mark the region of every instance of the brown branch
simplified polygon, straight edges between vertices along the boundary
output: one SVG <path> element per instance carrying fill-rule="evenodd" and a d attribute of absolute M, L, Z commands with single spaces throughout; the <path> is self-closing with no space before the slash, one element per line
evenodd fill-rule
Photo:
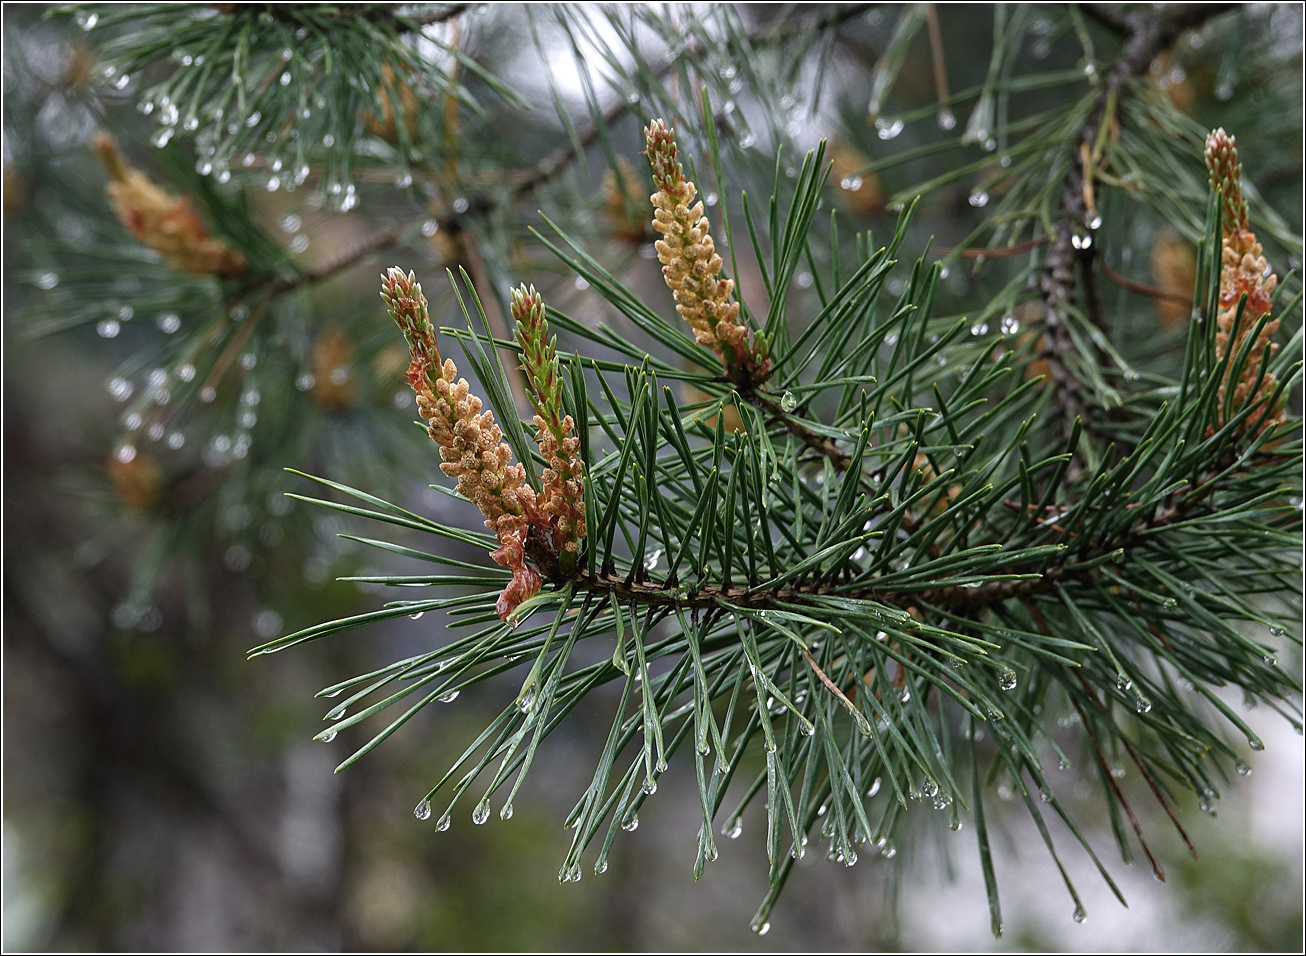
<path fill-rule="evenodd" d="M 825 673 L 816 662 L 806 647 L 800 649 L 806 661 L 821 682 L 852 712 L 856 712 L 856 705 L 843 692 Z"/>
<path fill-rule="evenodd" d="M 1118 103 L 1130 95 L 1129 81 L 1145 74 L 1154 58 L 1170 46 L 1182 32 L 1232 8 L 1232 4 L 1190 4 L 1169 5 L 1122 15 L 1108 8 L 1090 10 L 1090 15 L 1122 35 L 1123 47 L 1075 141 L 1074 154 L 1058 208 L 1059 215 L 1039 286 L 1046 306 L 1044 313 L 1043 355 L 1057 393 L 1057 402 L 1064 410 L 1061 430 L 1068 437 L 1077 418 L 1088 424 L 1088 405 L 1081 393 L 1081 384 L 1068 367 L 1067 358 L 1075 352 L 1075 344 L 1065 324 L 1064 313 L 1075 293 L 1074 272 L 1080 254 L 1095 255 L 1091 240 L 1085 249 L 1080 235 L 1088 209 L 1084 196 L 1093 184 L 1085 179 L 1085 168 L 1079 160 L 1084 146 L 1091 150 L 1099 136 L 1109 102 Z"/>
<path fill-rule="evenodd" d="M 950 108 L 944 105 L 949 98 L 946 64 L 936 5 L 930 2 L 926 7 L 926 21 L 932 61 L 937 100 L 940 104 L 939 116 L 941 126 L 946 120 L 948 129 L 955 125 L 955 117 Z"/>
<path fill-rule="evenodd" d="M 1194 301 L 1189 297 L 1163 290 L 1128 278 L 1110 268 L 1102 258 L 1098 257 L 1096 261 L 1103 275 L 1107 280 L 1128 290 L 1136 293 L 1158 299 L 1172 301 L 1190 308 Z"/>
<path fill-rule="evenodd" d="M 766 589 L 731 586 L 680 587 L 669 582 L 660 582 L 642 574 L 637 580 L 608 570 L 593 574 L 585 569 L 565 579 L 583 590 L 652 607 L 703 609 L 720 607 L 722 603 L 743 609 L 756 610 L 781 609 L 786 604 L 814 597 L 829 596 L 874 601 L 904 609 L 925 604 L 956 612 L 966 612 L 1049 591 L 1063 583 L 1092 573 L 1106 554 L 1140 545 L 1148 533 L 1185 520 L 1213 491 L 1221 471 L 1218 466 L 1168 497 L 1171 503 L 1144 516 L 1120 534 L 1082 552 L 1053 560 L 1034 578 L 990 582 L 976 587 L 945 585 L 919 590 L 896 591 L 877 588 L 871 585 L 849 586 L 826 582 Z"/>
<path fill-rule="evenodd" d="M 609 128 L 618 120 L 631 110 L 632 106 L 625 98 L 621 98 L 606 109 L 597 123 L 592 123 L 576 137 L 575 142 L 569 140 L 544 157 L 516 184 L 509 197 L 509 202 L 521 199 L 554 177 L 578 157 L 580 151 L 596 142 L 602 131 Z M 829 29 L 858 16 L 875 5 L 870 3 L 846 5 L 805 21 L 787 21 L 783 27 L 771 25 L 764 29 L 751 31 L 746 38 L 748 44 L 782 41 L 804 32 Z M 488 211 L 492 206 L 492 200 L 479 196 L 462 215 Z M 660 63 L 653 71 L 653 76 L 660 80 L 669 74 L 681 58 Z M 694 41 L 686 50 L 685 56 L 700 55 L 703 51 L 702 45 Z"/>

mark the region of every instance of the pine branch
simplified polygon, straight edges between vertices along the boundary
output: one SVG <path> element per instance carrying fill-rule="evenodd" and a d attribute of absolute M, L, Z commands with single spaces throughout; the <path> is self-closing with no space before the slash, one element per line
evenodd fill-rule
<path fill-rule="evenodd" d="M 1095 229 L 1086 197 L 1091 196 L 1093 177 L 1090 163 L 1077 162 L 1081 155 L 1094 149 L 1103 132 L 1102 125 L 1109 107 L 1114 112 L 1131 93 L 1130 81 L 1145 74 L 1152 61 L 1178 38 L 1181 33 L 1233 8 L 1233 4 L 1174 4 L 1121 16 L 1109 8 L 1092 6 L 1097 16 L 1122 34 L 1122 49 L 1105 81 L 1094 106 L 1074 142 L 1074 154 L 1058 207 L 1058 219 L 1039 285 L 1045 306 L 1043 352 L 1062 412 L 1061 431 L 1068 438 L 1072 423 L 1078 419 L 1090 428 L 1093 418 L 1079 382 L 1066 361 L 1076 351 L 1063 314 L 1075 295 L 1075 275 L 1077 268 L 1087 283 L 1091 278 L 1096 249 L 1092 234 Z"/>
<path fill-rule="evenodd" d="M 994 581 L 974 586 L 945 586 L 900 592 L 868 586 L 847 586 L 829 582 L 765 589 L 741 587 L 704 586 L 688 588 L 675 583 L 654 581 L 641 571 L 628 576 L 606 571 L 594 573 L 582 569 L 559 583 L 571 583 L 580 589 L 600 595 L 610 595 L 625 603 L 684 611 L 716 608 L 725 605 L 752 610 L 776 610 L 809 597 L 833 595 L 854 600 L 873 601 L 905 609 L 924 604 L 955 612 L 971 613 L 979 609 L 1057 589 L 1070 580 L 1087 575 L 1101 565 L 1101 560 L 1117 552 L 1127 552 L 1143 543 L 1147 535 L 1193 518 L 1201 502 L 1217 492 L 1227 467 L 1211 469 L 1200 479 L 1172 493 L 1170 503 L 1135 521 L 1127 530 L 1087 549 L 1064 547 L 1064 557 L 1053 556 L 1035 575 L 1022 575 L 1019 579 Z M 1054 506 L 1053 512 L 1068 512 L 1076 505 Z"/>
<path fill-rule="evenodd" d="M 598 121 L 592 121 L 572 140 L 568 140 L 546 155 L 514 182 L 509 201 L 522 200 L 563 172 L 580 155 L 580 151 L 593 145 L 604 131 L 614 125 L 637 105 L 620 98 L 607 107 Z M 835 28 L 848 20 L 856 18 L 875 6 L 872 2 L 840 5 L 817 16 L 800 20 L 791 20 L 784 13 L 772 24 L 750 31 L 746 39 L 747 44 L 781 41 L 807 31 L 819 32 Z M 494 200 L 485 195 L 474 199 L 461 215 L 482 214 L 493 208 Z M 671 73 L 678 60 L 662 60 L 653 66 L 654 79 L 661 80 Z M 692 57 L 703 54 L 702 44 L 695 40 L 688 45 L 685 55 Z M 440 220 L 442 229 L 455 221 L 460 214 L 451 212 Z M 730 47 L 738 52 L 734 44 Z"/>

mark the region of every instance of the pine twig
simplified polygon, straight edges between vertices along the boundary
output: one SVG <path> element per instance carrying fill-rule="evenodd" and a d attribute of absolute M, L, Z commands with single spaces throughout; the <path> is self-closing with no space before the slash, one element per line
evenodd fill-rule
<path fill-rule="evenodd" d="M 1145 74 L 1154 58 L 1169 47 L 1182 32 L 1232 8 L 1232 4 L 1171 4 L 1122 16 L 1106 8 L 1096 11 L 1100 22 L 1115 24 L 1123 40 L 1123 47 L 1075 141 L 1073 157 L 1057 212 L 1059 216 L 1039 287 L 1045 303 L 1043 351 L 1057 394 L 1057 402 L 1064 411 L 1061 430 L 1068 437 L 1076 417 L 1089 426 L 1088 404 L 1081 393 L 1081 385 L 1065 361 L 1076 349 L 1066 324 L 1064 312 L 1075 295 L 1074 280 L 1076 262 L 1097 257 L 1092 241 L 1084 248 L 1076 239 L 1089 211 L 1084 197 L 1092 182 L 1085 179 L 1084 164 L 1077 161 L 1085 145 L 1091 150 L 1098 139 L 1109 102 L 1117 105 L 1130 94 L 1129 81 Z"/>

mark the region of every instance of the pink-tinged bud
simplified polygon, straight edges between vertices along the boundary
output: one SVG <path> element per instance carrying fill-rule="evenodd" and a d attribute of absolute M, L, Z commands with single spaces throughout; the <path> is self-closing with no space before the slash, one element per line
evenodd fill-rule
<path fill-rule="evenodd" d="M 170 268 L 196 275 L 211 275 L 227 278 L 239 277 L 249 269 L 244 255 L 212 236 L 188 199 L 170 194 L 151 181 L 145 174 L 130 166 L 109 133 L 99 132 L 91 144 L 110 178 L 106 191 L 113 207 L 124 227 L 142 244 L 158 252 Z"/>
<path fill-rule="evenodd" d="M 1277 277 L 1271 273 L 1261 247 L 1250 227 L 1235 139 L 1222 129 L 1216 129 L 1206 139 L 1205 158 L 1212 188 L 1221 191 L 1222 247 L 1222 267 L 1218 305 L 1216 340 L 1217 358 L 1228 360 L 1218 398 L 1217 421 L 1224 425 L 1226 397 L 1232 389 L 1231 413 L 1236 415 L 1250 403 L 1268 400 L 1277 388 L 1277 379 L 1266 368 L 1278 346 L 1270 342 L 1280 325 L 1279 319 L 1268 320 L 1254 341 L 1237 380 L 1233 379 L 1235 362 L 1258 323 L 1272 308 L 1272 294 L 1277 284 Z M 1267 410 L 1264 420 L 1267 425 L 1283 421 L 1283 410 Z"/>

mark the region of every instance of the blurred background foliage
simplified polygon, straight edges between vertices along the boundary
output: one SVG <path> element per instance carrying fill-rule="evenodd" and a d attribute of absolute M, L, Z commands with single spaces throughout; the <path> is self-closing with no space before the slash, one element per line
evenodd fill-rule
<path fill-rule="evenodd" d="M 419 271 L 440 324 L 454 324 L 440 269 L 465 267 L 500 323 L 508 281 L 533 280 L 560 309 L 593 323 L 621 321 L 528 234 L 543 211 L 650 301 L 664 294 L 648 231 L 640 124 L 654 115 L 694 128 L 700 86 L 711 88 L 732 194 L 769 195 L 776 151 L 795 157 L 828 138 L 832 202 L 854 227 L 891 232 L 898 203 L 929 182 L 907 248 L 967 246 L 1007 188 L 983 169 L 957 174 L 988 151 L 969 107 L 945 108 L 932 50 L 938 49 L 953 93 L 986 84 L 994 7 L 873 5 L 606 7 L 434 5 L 332 9 L 352 45 L 405 36 L 404 55 L 351 83 L 345 47 L 335 73 L 313 78 L 316 33 L 308 11 L 253 20 L 243 67 L 267 74 L 241 116 L 202 59 L 231 10 L 203 18 L 184 6 L 51 12 L 41 5 L 4 7 L 4 942 L 6 949 L 1003 949 L 1188 948 L 1290 950 L 1301 948 L 1301 744 L 1274 715 L 1247 715 L 1269 747 L 1211 821 L 1186 806 L 1202 862 L 1165 845 L 1169 884 L 1130 870 L 1120 881 L 1132 908 L 1093 904 L 1091 873 L 1079 881 L 1095 919 L 1081 926 L 1041 899 L 1050 873 L 1022 807 L 991 821 L 1007 900 L 1007 935 L 992 940 L 974 853 L 922 835 L 895 855 L 851 870 L 808 855 L 761 939 L 747 929 L 765 884 L 759 807 L 697 885 L 690 874 L 699 812 L 693 787 L 668 784 L 619 842 L 604 876 L 559 886 L 555 874 L 568 840 L 560 825 L 604 740 L 608 717 L 569 720 L 546 744 L 551 772 L 528 779 L 513 820 L 437 833 L 414 822 L 410 808 L 518 687 L 511 673 L 489 693 L 430 707 L 356 769 L 333 777 L 341 752 L 311 740 L 324 708 L 312 695 L 338 679 L 426 649 L 425 627 L 405 620 L 248 664 L 245 649 L 285 631 L 375 607 L 376 593 L 335 577 L 401 567 L 336 535 L 368 532 L 283 496 L 307 490 L 284 466 L 346 482 L 466 528 L 470 507 L 425 488 L 435 473 L 432 449 L 412 432 L 403 347 L 376 299 L 376 272 L 394 262 Z M 1292 4 L 1248 4 L 1187 33 L 1151 67 L 1148 91 L 1198 128 L 1234 131 L 1278 272 L 1300 271 L 1289 240 L 1302 229 L 1302 8 Z M 109 129 L 130 161 L 171 192 L 190 196 L 212 228 L 251 257 L 247 282 L 177 274 L 127 236 L 110 209 L 90 139 Z M 1001 109 L 1032 117 L 1081 95 L 1086 66 L 1115 55 L 1104 14 L 1031 4 L 1012 34 L 1016 57 L 1059 81 L 1001 99 Z M 1105 205 L 1124 275 L 1177 296 L 1190 292 L 1201 215 Z M 1154 321 L 1121 330 L 1120 350 L 1176 362 L 1186 313 L 1158 298 Z M 998 297 L 1000 277 L 952 257 L 940 311 Z M 1095 847 L 1111 844 L 1106 811 L 1075 785 Z M 1159 809 L 1139 795 L 1147 833 L 1169 833 Z"/>

